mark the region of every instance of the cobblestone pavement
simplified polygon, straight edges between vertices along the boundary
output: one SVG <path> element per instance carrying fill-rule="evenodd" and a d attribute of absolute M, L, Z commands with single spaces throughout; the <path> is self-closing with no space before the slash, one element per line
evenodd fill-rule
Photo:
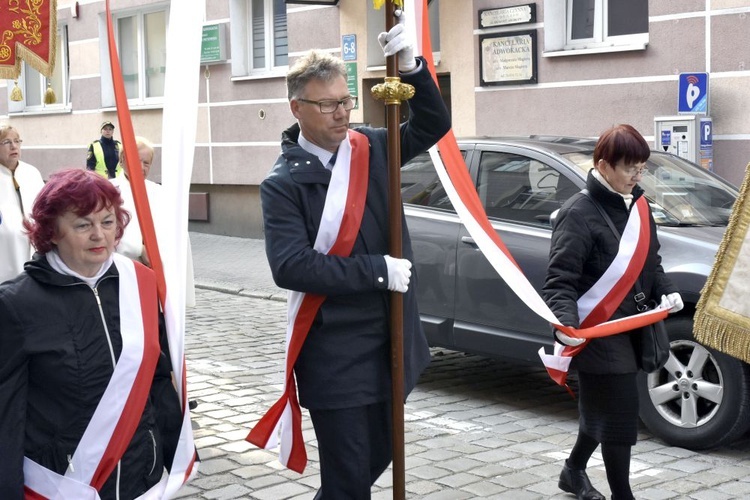
<path fill-rule="evenodd" d="M 303 409 L 303 426 L 310 461 L 303 475 L 283 469 L 273 452 L 258 449 L 243 440 L 251 427 L 281 392 L 285 311 L 284 293 L 273 286 L 262 251 L 262 241 L 200 235 L 191 232 L 198 287 L 196 307 L 188 311 L 186 348 L 189 397 L 200 402 L 193 415 L 196 442 L 202 461 L 198 476 L 181 491 L 181 499 L 311 499 L 319 484 L 316 445 L 308 415 Z M 434 349 L 433 360 L 405 407 L 406 477 L 407 498 L 438 499 L 492 498 L 497 499 L 573 499 L 557 490 L 557 479 L 562 463 L 573 444 L 577 427 L 577 405 L 566 392 L 552 383 L 541 366 L 519 367 L 496 360 Z M 664 445 L 642 428 L 631 462 L 632 482 L 637 499 L 681 499 L 714 500 L 750 497 L 750 440 L 708 452 L 696 452 Z M 597 489 L 610 496 L 601 457 L 597 452 L 589 465 L 589 474 Z M 373 487 L 373 499 L 392 499 L 390 468 Z M 218 274 L 205 263 L 209 260 L 237 265 Z M 251 274 L 258 283 L 248 286 Z"/>

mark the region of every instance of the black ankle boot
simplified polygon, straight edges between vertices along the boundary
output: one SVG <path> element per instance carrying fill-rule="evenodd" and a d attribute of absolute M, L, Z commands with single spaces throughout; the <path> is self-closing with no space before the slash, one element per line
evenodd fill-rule
<path fill-rule="evenodd" d="M 564 466 L 559 479 L 558 486 L 563 491 L 576 495 L 578 500 L 607 500 L 602 494 L 593 487 L 585 471 L 569 468 L 566 462 Z"/>

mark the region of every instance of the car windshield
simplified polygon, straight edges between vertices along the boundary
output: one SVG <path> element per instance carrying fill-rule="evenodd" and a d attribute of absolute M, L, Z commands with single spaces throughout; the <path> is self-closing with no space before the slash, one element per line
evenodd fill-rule
<path fill-rule="evenodd" d="M 670 226 L 722 226 L 727 225 L 733 204 L 738 195 L 737 189 L 717 176 L 679 157 L 672 155 L 653 151 L 647 163 L 648 172 L 644 174 L 639 184 L 643 188 L 651 206 L 656 224 Z M 584 175 L 593 167 L 592 152 L 585 153 L 577 152 L 562 155 L 577 166 Z"/>

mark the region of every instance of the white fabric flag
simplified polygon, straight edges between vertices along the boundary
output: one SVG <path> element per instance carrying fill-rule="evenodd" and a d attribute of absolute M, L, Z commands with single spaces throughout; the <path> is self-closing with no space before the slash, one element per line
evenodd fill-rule
<path fill-rule="evenodd" d="M 188 234 L 187 230 L 189 189 L 192 173 L 197 122 L 201 45 L 204 5 L 201 0 L 181 0 L 170 4 L 169 29 L 167 35 L 167 51 L 162 132 L 162 163 L 163 207 L 169 207 L 173 221 L 157 234 L 167 286 L 165 317 L 169 339 L 171 359 L 178 391 L 184 408 L 182 429 L 172 471 L 162 498 L 170 498 L 184 484 L 187 475 L 194 475 L 197 471 L 197 464 L 193 464 L 195 450 L 189 408 L 186 400 L 184 352 L 186 282 L 185 275 L 187 267 Z"/>

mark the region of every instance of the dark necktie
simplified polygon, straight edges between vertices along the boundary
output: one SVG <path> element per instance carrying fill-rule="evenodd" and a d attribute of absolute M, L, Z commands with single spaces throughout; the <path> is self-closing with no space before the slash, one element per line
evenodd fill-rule
<path fill-rule="evenodd" d="M 327 164 L 326 167 L 328 170 L 332 170 L 335 164 L 337 156 L 337 152 L 335 152 Z"/>

